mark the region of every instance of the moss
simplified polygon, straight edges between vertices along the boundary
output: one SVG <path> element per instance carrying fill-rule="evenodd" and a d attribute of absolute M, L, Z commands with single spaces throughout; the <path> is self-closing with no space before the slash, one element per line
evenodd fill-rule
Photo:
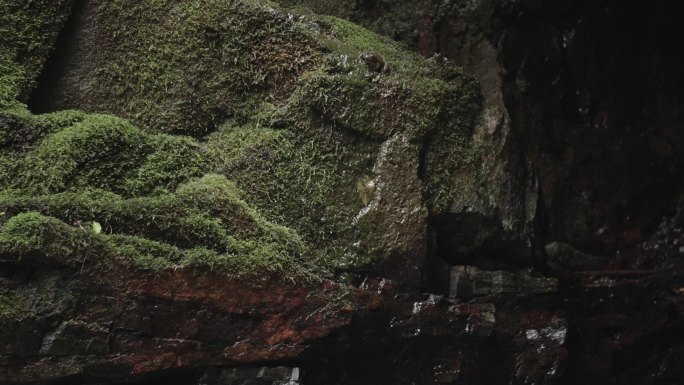
<path fill-rule="evenodd" d="M 76 267 L 81 260 L 91 255 L 98 255 L 102 253 L 102 246 L 92 233 L 74 228 L 54 218 L 44 216 L 36 212 L 25 212 L 11 218 L 3 225 L 0 231 L 0 255 L 4 259 L 19 262 L 25 261 L 32 264 L 43 264 Z"/>
<path fill-rule="evenodd" d="M 153 151 L 148 137 L 125 121 L 102 115 L 88 116 L 85 121 L 66 128 L 57 132 L 43 140 L 34 150 L 27 154 L 17 175 L 16 186 L 32 194 L 56 193 L 73 187 L 88 186 L 118 190 L 118 183 L 129 170 L 139 163 L 146 154 Z"/>
<path fill-rule="evenodd" d="M 207 162 L 196 142 L 188 138 L 147 134 L 124 120 L 105 115 L 87 115 L 73 110 L 58 113 L 36 116 L 0 112 L 0 134 L 6 148 L 15 149 L 14 153 L 6 155 L 20 160 L 0 165 L 0 180 L 6 188 L 17 188 L 28 194 L 47 194 L 88 187 L 104 189 L 128 196 L 149 193 L 153 191 L 162 192 L 173 190 L 182 182 L 202 174 Z"/>
<path fill-rule="evenodd" d="M 363 224 L 355 223 L 354 217 L 373 199 L 365 190 L 359 191 L 358 186 L 371 178 L 381 142 L 399 133 L 415 143 L 428 143 L 425 153 L 431 167 L 436 169 L 437 147 L 440 156 L 449 151 L 461 154 L 467 151 L 473 116 L 479 106 L 477 83 L 455 70 L 426 61 L 418 55 L 406 52 L 387 39 L 347 22 L 332 18 L 320 18 L 323 35 L 311 32 L 331 52 L 320 67 L 301 76 L 288 103 L 270 114 L 266 122 L 274 122 L 279 129 L 261 126 L 256 123 L 241 124 L 234 122 L 225 125 L 206 139 L 210 153 L 222 162 L 217 171 L 230 177 L 244 190 L 247 198 L 269 217 L 294 228 L 327 259 L 338 265 L 360 267 L 389 256 L 384 248 L 384 230 L 375 222 Z M 380 53 L 397 69 L 390 76 L 369 74 L 364 64 L 354 59 L 366 49 Z M 429 188 L 437 191 L 446 190 L 451 180 L 431 178 Z M 441 166 L 445 174 L 452 170 L 453 163 Z M 449 103 L 451 97 L 461 98 L 463 102 Z M 442 142 L 428 138 L 442 138 Z"/>
<path fill-rule="evenodd" d="M 427 6 L 426 2 L 418 2 L 411 0 L 376 0 L 372 2 L 360 0 L 278 0 L 278 3 L 296 12 L 306 13 L 309 9 L 319 14 L 333 16 L 348 20 L 384 36 L 388 36 L 395 40 L 403 43 L 415 51 L 425 47 L 419 47 L 418 30 L 418 22 L 422 22 L 426 19 L 430 20 L 434 19 L 434 25 L 439 25 L 439 20 L 455 5 L 453 0 L 432 2 L 433 7 Z"/>
<path fill-rule="evenodd" d="M 212 268 L 236 275 L 278 272 L 289 278 L 307 276 L 315 269 L 306 260 L 307 248 L 297 234 L 288 228 L 271 223 L 243 201 L 237 188 L 222 176 L 209 175 L 181 186 L 175 194 L 138 198 L 124 199 L 114 194 L 95 190 L 27 197 L 7 192 L 0 196 L 0 209 L 8 219 L 0 232 L 0 254 L 5 253 L 16 258 L 37 253 L 46 258 L 70 258 L 79 250 L 84 253 L 84 247 L 102 249 L 98 254 L 119 256 L 132 266 L 148 270 L 159 270 L 173 266 L 204 264 Z M 92 220 L 100 223 L 105 233 L 98 235 L 84 230 Z"/>
<path fill-rule="evenodd" d="M 7 292 L 0 292 L 0 317 L 12 318 L 20 315 L 24 313 L 24 308 L 22 299 L 13 293 Z"/>
<path fill-rule="evenodd" d="M 211 131 L 228 117 L 249 117 L 254 114 L 255 100 L 268 95 L 280 100 L 288 95 L 293 80 L 315 64 L 320 56 L 311 40 L 295 30 L 293 22 L 288 21 L 285 15 L 263 5 L 248 1 L 197 0 L 177 2 L 159 1 L 117 0 L 96 2 L 95 21 L 98 28 L 94 40 L 98 42 L 90 47 L 92 62 L 86 63 L 89 76 L 95 77 L 99 86 L 94 88 L 86 95 L 74 95 L 70 102 L 89 110 L 104 111 L 128 117 L 138 124 L 152 129 L 200 136 Z"/>
<path fill-rule="evenodd" d="M 319 277 L 340 266 L 361 269 L 388 258 L 402 258 L 404 249 L 390 250 L 392 234 L 409 215 L 422 216 L 420 203 L 401 201 L 401 191 L 385 191 L 385 201 L 377 203 L 380 189 L 370 186 L 381 178 L 392 181 L 395 190 L 404 179 L 422 183 L 415 175 L 421 170 L 427 198 L 448 206 L 453 172 L 473 161 L 469 141 L 471 119 L 478 105 L 476 82 L 454 69 L 428 62 L 388 39 L 336 18 L 290 15 L 267 4 L 248 1 L 197 0 L 180 2 L 118 0 L 92 3 L 98 28 L 95 47 L 82 75 L 94 86 L 70 102 L 86 109 L 113 112 L 129 119 L 73 111 L 34 116 L 19 104 L 0 113 L 0 213 L 5 255 L 11 255 L 23 241 L 27 255 L 44 255 L 54 249 L 69 257 L 87 251 L 104 263 L 119 262 L 150 272 L 186 266 L 203 267 L 237 276 L 276 274 L 292 279 Z M 394 67 L 391 75 L 370 73 L 357 58 L 362 51 L 378 52 Z M 378 171 L 376 164 L 393 139 L 401 136 L 392 150 L 401 164 Z M 396 204 L 402 207 L 384 207 L 359 223 L 358 214 L 372 205 Z M 103 226 L 101 235 L 86 230 L 94 220 Z M 417 147 L 426 144 L 420 161 Z M 382 176 L 379 172 L 397 172 L 396 176 Z"/>
<path fill-rule="evenodd" d="M 0 0 L 0 57 L 0 109 L 16 105 L 16 99 L 25 100 L 35 84 L 36 79 L 63 25 L 70 14 L 73 0 Z"/>
<path fill-rule="evenodd" d="M 180 184 L 192 178 L 203 175 L 209 168 L 209 159 L 197 141 L 187 137 L 164 135 L 152 136 L 151 140 L 154 151 L 148 154 L 135 170 L 128 173 L 122 187 L 127 195 L 139 195 L 163 193 L 175 190 Z"/>
<path fill-rule="evenodd" d="M 424 194 L 428 207 L 433 214 L 449 212 L 457 194 L 461 183 L 472 183 L 464 179 L 463 175 L 470 173 L 480 176 L 482 186 L 478 186 L 478 191 L 487 191 L 487 186 L 483 186 L 485 180 L 482 160 L 486 157 L 487 148 L 474 142 L 471 136 L 475 120 L 480 108 L 481 95 L 478 83 L 468 78 L 459 78 L 452 89 L 446 93 L 443 99 L 443 106 L 437 119 L 445 125 L 441 130 L 437 130 L 426 138 L 424 158 L 420 177 L 425 181 Z M 458 207 L 455 211 L 460 212 L 462 208 Z"/>
<path fill-rule="evenodd" d="M 363 205 L 356 190 L 356 180 L 373 165 L 371 157 L 377 148 L 377 144 L 364 142 L 343 133 L 327 130 L 296 134 L 287 130 L 277 130 L 262 127 L 226 125 L 207 138 L 208 149 L 220 162 L 217 171 L 230 177 L 244 192 L 245 199 L 252 203 L 265 215 L 278 223 L 282 223 L 297 230 L 312 248 L 318 263 L 325 266 L 345 252 L 354 231 L 350 225 L 354 216 Z"/>
<path fill-rule="evenodd" d="M 24 70 L 18 65 L 14 61 L 10 52 L 4 48 L 0 47 L 0 109 L 6 109 L 15 107 L 20 103 L 16 100 L 19 98 L 22 86 L 26 76 Z"/>
<path fill-rule="evenodd" d="M 0 279 L 0 323 L 8 319 L 23 320 L 39 318 L 44 319 L 56 317 L 61 318 L 68 314 L 69 309 L 73 308 L 78 301 L 70 292 L 69 288 L 64 286 L 62 279 L 59 275 L 44 276 L 40 275 L 34 279 L 20 283 L 11 279 L 7 280 Z"/>
<path fill-rule="evenodd" d="M 85 119 L 86 115 L 84 112 L 68 110 L 40 115 L 33 115 L 27 110 L 25 106 L 18 104 L 15 108 L 3 110 L 0 110 L 0 146 L 6 150 L 25 150 L 33 146 L 41 139 L 51 133 L 81 122 Z"/>
<path fill-rule="evenodd" d="M 177 266 L 183 256 L 183 250 L 168 244 L 152 241 L 142 237 L 117 234 L 113 234 L 105 237 L 105 238 L 114 255 L 119 257 L 126 263 L 139 269 L 158 272 Z"/>
<path fill-rule="evenodd" d="M 360 67 L 364 66 L 356 59 L 361 52 L 372 52 L 381 55 L 386 62 L 390 63 L 393 72 L 406 76 L 413 77 L 429 75 L 428 70 L 424 65 L 425 59 L 416 53 L 403 49 L 401 45 L 386 36 L 380 35 L 351 22 L 346 20 L 328 16 L 319 16 L 318 20 L 333 31 L 331 38 L 319 37 L 323 45 L 335 52 L 348 55 L 351 60 L 350 64 Z"/>

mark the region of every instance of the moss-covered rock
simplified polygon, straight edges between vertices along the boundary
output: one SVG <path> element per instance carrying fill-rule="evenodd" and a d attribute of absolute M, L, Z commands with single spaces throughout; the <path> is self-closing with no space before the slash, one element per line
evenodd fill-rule
<path fill-rule="evenodd" d="M 393 41 L 338 18 L 289 13 L 271 4 L 249 1 L 194 0 L 185 2 L 116 0 L 88 2 L 80 21 L 82 31 L 60 87 L 62 105 L 87 110 L 89 114 L 70 111 L 34 116 L 18 105 L 0 112 L 0 141 L 7 151 L 0 156 L 1 222 L 12 230 L 25 212 L 39 212 L 35 221 L 56 221 L 77 235 L 96 221 L 104 231 L 93 236 L 103 245 L 103 260 L 122 258 L 134 266 L 155 270 L 188 265 L 208 266 L 232 273 L 279 272 L 291 278 L 329 273 L 332 269 L 379 269 L 389 276 L 410 274 L 409 284 L 416 284 L 427 249 L 427 216 L 429 205 L 450 203 L 448 176 L 475 161 L 468 154 L 471 123 L 479 105 L 478 83 L 456 69 L 404 50 Z M 391 67 L 391 72 L 376 73 L 358 58 L 362 52 L 373 52 Z M 122 115 L 124 119 L 93 112 Z M 22 239 L 17 229 L 11 239 Z"/>
<path fill-rule="evenodd" d="M 67 83 L 62 104 L 125 116 L 150 129 L 199 135 L 212 131 L 228 117 L 247 117 L 253 115 L 264 97 L 280 101 L 289 94 L 293 80 L 319 62 L 321 55 L 312 39 L 299 31 L 299 24 L 269 6 L 250 1 L 231 2 L 211 0 L 175 1 L 92 1 L 86 5 L 84 15 L 93 27 L 81 36 L 83 47 L 71 64 L 81 73 L 80 80 L 88 79 L 89 87 Z"/>
<path fill-rule="evenodd" d="M 100 254 L 103 245 L 99 243 L 91 233 L 85 232 L 79 232 L 57 219 L 43 216 L 36 212 L 25 212 L 13 217 L 4 224 L 0 233 L 0 253 L 3 262 L 13 262 L 41 266 L 76 267 L 82 258 L 90 254 Z"/>
<path fill-rule="evenodd" d="M 0 108 L 6 108 L 16 104 L 17 99 L 24 100 L 35 85 L 35 81 L 38 76 L 60 30 L 71 12 L 73 0 L 0 0 Z"/>
<path fill-rule="evenodd" d="M 306 12 L 310 9 L 317 13 L 341 17 L 394 39 L 437 62 L 449 61 L 463 67 L 465 73 L 476 76 L 481 81 L 481 107 L 471 98 L 462 98 L 456 94 L 449 96 L 457 116 L 468 119 L 463 110 L 480 109 L 475 122 L 465 121 L 461 124 L 473 126 L 471 135 L 454 135 L 447 129 L 429 137 L 427 146 L 435 149 L 427 155 L 421 178 L 428 184 L 427 203 L 431 217 L 439 217 L 455 221 L 452 234 L 445 235 L 449 244 L 454 239 L 470 239 L 472 233 L 486 233 L 495 234 L 488 243 L 505 244 L 507 249 L 520 249 L 514 253 L 530 256 L 529 242 L 537 215 L 538 187 L 534 172 L 523 153 L 519 136 L 514 132 L 504 98 L 505 70 L 500 56 L 501 52 L 492 21 L 501 3 L 496 1 L 362 0 L 317 1 L 313 0 L 279 0 L 278 3 L 293 11 Z M 446 250 L 439 252 L 460 259 L 463 248 Z M 478 226 L 466 226 L 473 214 L 483 219 Z M 441 119 L 454 122 L 451 118 Z"/>
<path fill-rule="evenodd" d="M 319 14 L 336 16 L 366 27 L 382 35 L 391 37 L 395 40 L 406 43 L 411 49 L 416 48 L 419 38 L 419 31 L 415 24 L 425 24 L 425 16 L 430 15 L 434 12 L 441 12 L 454 6 L 455 1 L 379 0 L 276 0 L 280 5 L 298 10 L 305 7 Z"/>
<path fill-rule="evenodd" d="M 6 193 L 0 197 L 0 208 L 6 218 L 0 232 L 0 253 L 6 261 L 21 262 L 27 258 L 29 264 L 54 264 L 73 267 L 89 258 L 89 262 L 121 260 L 128 265 L 142 269 L 159 271 L 169 267 L 202 266 L 236 276 L 278 273 L 290 279 L 312 277 L 315 268 L 311 262 L 306 260 L 307 250 L 298 235 L 290 229 L 270 223 L 242 200 L 236 186 L 219 175 L 209 175 L 183 185 L 173 194 L 126 199 L 108 192 L 93 190 L 28 197 Z"/>
<path fill-rule="evenodd" d="M 55 193 L 74 188 L 101 188 L 125 195 L 137 195 L 154 191 L 171 191 L 181 182 L 191 177 L 198 176 L 207 169 L 205 159 L 198 143 L 188 138 L 163 135 L 152 135 L 140 130 L 124 120 L 105 115 L 88 115 L 77 112 L 66 111 L 58 113 L 34 116 L 27 113 L 0 112 L 0 139 L 8 152 L 1 157 L 13 160 L 0 163 L 0 178 L 5 188 L 16 188 L 26 193 L 35 194 Z"/>

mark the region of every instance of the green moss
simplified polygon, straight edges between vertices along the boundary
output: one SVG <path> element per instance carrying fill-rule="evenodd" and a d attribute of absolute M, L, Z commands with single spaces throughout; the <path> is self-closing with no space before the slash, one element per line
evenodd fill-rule
<path fill-rule="evenodd" d="M 297 230 L 308 244 L 316 246 L 311 248 L 319 264 L 324 266 L 339 258 L 349 246 L 354 231 L 351 225 L 354 215 L 364 206 L 356 189 L 356 180 L 372 168 L 372 155 L 377 149 L 377 144 L 365 142 L 346 134 L 330 130 L 304 132 L 296 134 L 288 130 L 277 130 L 262 127 L 226 125 L 207 138 L 208 149 L 220 163 L 216 171 L 230 177 L 244 192 L 245 199 L 255 205 L 266 216 L 276 222 L 284 224 Z"/>
<path fill-rule="evenodd" d="M 35 84 L 36 79 L 64 23 L 71 12 L 73 0 L 0 0 L 0 109 L 16 105 L 16 99 L 25 100 Z"/>
<path fill-rule="evenodd" d="M 27 261 L 33 264 L 43 264 L 76 267 L 80 261 L 90 255 L 94 256 L 102 254 L 102 246 L 92 233 L 74 228 L 54 218 L 44 216 L 36 212 L 24 212 L 10 219 L 0 228 L 0 255 L 3 259 L 13 261 Z"/>
<path fill-rule="evenodd" d="M 427 69 L 421 68 L 420 64 L 424 63 L 425 59 L 416 53 L 404 49 L 390 38 L 373 32 L 349 21 L 329 16 L 321 16 L 317 18 L 332 30 L 331 38 L 319 37 L 323 45 L 335 52 L 348 55 L 353 64 L 363 65 L 356 60 L 359 54 L 363 52 L 372 52 L 381 55 L 386 62 L 390 63 L 393 72 L 410 76 L 423 76 L 427 74 Z"/>
<path fill-rule="evenodd" d="M 209 175 L 181 186 L 176 193 L 151 197 L 124 199 L 114 194 L 95 190 L 28 197 L 9 192 L 0 195 L 0 209 L 8 219 L 0 231 L 0 254 L 5 253 L 15 258 L 38 253 L 46 258 L 70 258 L 79 250 L 95 247 L 106 250 L 96 253 L 119 256 L 132 266 L 149 270 L 159 270 L 173 266 L 205 264 L 230 274 L 240 275 L 278 272 L 289 278 L 309 276 L 314 268 L 306 259 L 307 248 L 297 234 L 288 228 L 271 223 L 243 201 L 237 188 L 222 176 Z M 100 223 L 105 232 L 98 235 L 86 230 L 91 220 Z"/>
<path fill-rule="evenodd" d="M 154 151 L 148 154 L 138 167 L 128 173 L 122 187 L 127 195 L 139 195 L 163 193 L 175 190 L 180 184 L 192 178 L 200 176 L 209 169 L 209 159 L 198 142 L 190 138 L 166 135 L 158 135 L 151 138 Z"/>
<path fill-rule="evenodd" d="M 94 16 L 99 29 L 87 38 L 98 42 L 81 74 L 94 86 L 69 102 L 86 109 L 113 112 L 129 119 L 70 111 L 34 116 L 16 102 L 10 110 L 0 110 L 0 234 L 2 255 L 51 260 L 117 262 L 150 272 L 195 265 L 236 276 L 277 275 L 296 280 L 329 274 L 333 267 L 363 268 L 385 259 L 403 257 L 387 247 L 391 232 L 410 214 L 390 207 L 357 221 L 358 213 L 379 200 L 380 187 L 369 187 L 377 178 L 395 181 L 422 172 L 426 196 L 435 207 L 448 206 L 453 194 L 451 176 L 476 158 L 469 143 L 470 126 L 479 101 L 476 83 L 455 69 L 431 63 L 385 38 L 340 19 L 292 16 L 267 4 L 248 1 L 191 0 L 97 1 Z M 408 154 L 402 165 L 377 171 L 375 165 L 387 149 L 381 144 L 398 137 L 396 153 Z M 392 67 L 391 74 L 373 74 L 356 58 L 363 51 L 379 52 Z M 99 235 L 89 231 L 91 222 L 99 222 L 103 231 Z M 158 132 L 188 133 L 201 139 Z M 385 177 L 378 172 L 399 172 L 399 176 Z M 424 144 L 421 160 L 415 149 Z"/>
<path fill-rule="evenodd" d="M 102 115 L 88 116 L 85 121 L 63 129 L 46 138 L 32 151 L 25 158 L 16 178 L 16 187 L 33 194 L 55 193 L 74 187 L 89 186 L 119 190 L 119 181 L 136 165 L 140 163 L 145 155 L 153 150 L 148 137 L 128 123 L 122 120 Z"/>
<path fill-rule="evenodd" d="M 11 318 L 15 317 L 23 313 L 24 308 L 22 299 L 12 293 L 6 292 L 0 292 L 0 317 L 4 317 Z"/>
<path fill-rule="evenodd" d="M 15 107 L 20 103 L 16 102 L 20 95 L 20 91 L 25 78 L 25 73 L 21 67 L 15 63 L 10 52 L 4 48 L 0 47 L 0 109 L 5 109 Z"/>
<path fill-rule="evenodd" d="M 89 110 L 105 111 L 124 116 L 145 127 L 157 130 L 202 135 L 212 130 L 228 117 L 251 117 L 255 112 L 256 100 L 268 95 L 278 99 L 286 97 L 294 80 L 317 62 L 320 55 L 310 39 L 296 31 L 293 24 L 286 20 L 284 15 L 267 6 L 248 1 L 196 0 L 178 2 L 156 1 L 118 0 L 100 2 L 95 16 L 98 29 L 96 39 L 99 44 L 91 46 L 93 62 L 86 63 L 89 76 L 95 77 L 99 85 L 86 95 L 75 95 L 70 102 Z"/>
<path fill-rule="evenodd" d="M 85 119 L 86 115 L 82 112 L 69 110 L 40 115 L 33 115 L 22 105 L 18 105 L 13 109 L 0 110 L 0 146 L 6 150 L 25 150 L 34 146 L 37 142 L 48 134 L 65 128 L 81 122 Z"/>
<path fill-rule="evenodd" d="M 12 280 L 0 280 L 0 324 L 6 319 L 23 320 L 34 318 L 40 318 L 63 317 L 75 304 L 78 300 L 71 295 L 68 288 L 64 287 L 62 279 L 59 275 L 46 276 L 42 274 L 34 280 L 20 284 Z"/>
<path fill-rule="evenodd" d="M 425 181 L 424 194 L 427 204 L 433 215 L 449 211 L 460 187 L 459 183 L 471 183 L 461 176 L 470 173 L 480 176 L 484 173 L 482 160 L 487 154 L 483 153 L 487 149 L 475 143 L 471 137 L 475 119 L 479 111 L 481 98 L 479 84 L 471 79 L 467 78 L 459 78 L 453 81 L 453 86 L 444 96 L 438 119 L 444 125 L 441 130 L 436 130 L 426 138 L 424 159 L 421 178 Z M 487 191 L 487 186 L 482 182 L 481 191 Z M 487 179 L 481 176 L 483 182 Z M 459 207 L 457 211 L 463 209 Z"/>
<path fill-rule="evenodd" d="M 177 266 L 183 256 L 183 250 L 168 244 L 152 241 L 148 239 L 136 236 L 130 236 L 118 234 L 113 234 L 104 237 L 112 250 L 112 254 L 118 257 L 126 263 L 139 269 L 158 272 Z"/>
<path fill-rule="evenodd" d="M 14 153 L 5 155 L 15 160 L 7 164 L 0 163 L 0 180 L 6 188 L 17 188 L 28 194 L 58 193 L 69 189 L 90 188 L 106 189 L 123 195 L 138 195 L 153 192 L 165 192 L 173 190 L 182 182 L 202 174 L 206 169 L 207 161 L 196 142 L 188 138 L 147 134 L 124 120 L 105 115 L 86 115 L 72 110 L 58 113 L 36 116 L 7 113 L 0 113 L 0 138 L 6 148 L 15 149 Z"/>
<path fill-rule="evenodd" d="M 430 4 L 436 8 L 428 7 L 425 2 L 419 2 L 411 0 L 376 0 L 372 2 L 361 0 L 278 0 L 278 3 L 296 12 L 305 13 L 313 11 L 319 14 L 335 16 L 347 20 L 364 27 L 384 36 L 390 36 L 393 40 L 402 42 L 416 52 L 426 47 L 419 47 L 419 39 L 418 32 L 419 24 L 427 18 L 434 21 L 434 25 L 440 25 L 440 19 L 444 17 L 446 13 L 454 7 L 455 1 L 451 0 L 435 1 Z"/>

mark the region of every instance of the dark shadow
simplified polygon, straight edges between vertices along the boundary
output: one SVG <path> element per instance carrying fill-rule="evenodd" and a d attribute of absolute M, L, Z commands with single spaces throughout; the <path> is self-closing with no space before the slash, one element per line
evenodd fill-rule
<path fill-rule="evenodd" d="M 47 60 L 37 80 L 37 84 L 30 95 L 27 103 L 30 111 L 36 114 L 51 112 L 59 109 L 57 102 L 59 91 L 59 82 L 65 76 L 70 60 L 74 55 L 77 48 L 75 42 L 78 34 L 79 26 L 86 4 L 85 0 L 78 0 L 74 3 L 72 11 L 68 19 L 58 37 L 52 51 Z"/>

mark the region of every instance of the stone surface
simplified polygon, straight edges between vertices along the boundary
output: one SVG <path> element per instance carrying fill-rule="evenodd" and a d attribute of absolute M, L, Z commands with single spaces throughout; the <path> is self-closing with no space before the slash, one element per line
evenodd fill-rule
<path fill-rule="evenodd" d="M 257 367 L 253 368 L 245 367 L 230 369 L 212 369 L 207 371 L 199 381 L 198 385 L 300 385 L 300 372 L 299 368 L 276 367 Z"/>
<path fill-rule="evenodd" d="M 553 242 L 546 245 L 544 249 L 547 257 L 546 264 L 549 268 L 556 270 L 562 270 L 566 269 L 575 270 L 595 270 L 600 269 L 606 266 L 606 259 L 601 257 L 581 252 L 571 247 L 570 245 L 558 242 Z"/>
<path fill-rule="evenodd" d="M 469 298 L 481 296 L 514 295 L 547 294 L 557 292 L 557 280 L 553 278 L 540 277 L 536 277 L 526 272 L 486 271 L 470 266 L 455 266 L 451 268 L 450 296 L 458 298 Z"/>

